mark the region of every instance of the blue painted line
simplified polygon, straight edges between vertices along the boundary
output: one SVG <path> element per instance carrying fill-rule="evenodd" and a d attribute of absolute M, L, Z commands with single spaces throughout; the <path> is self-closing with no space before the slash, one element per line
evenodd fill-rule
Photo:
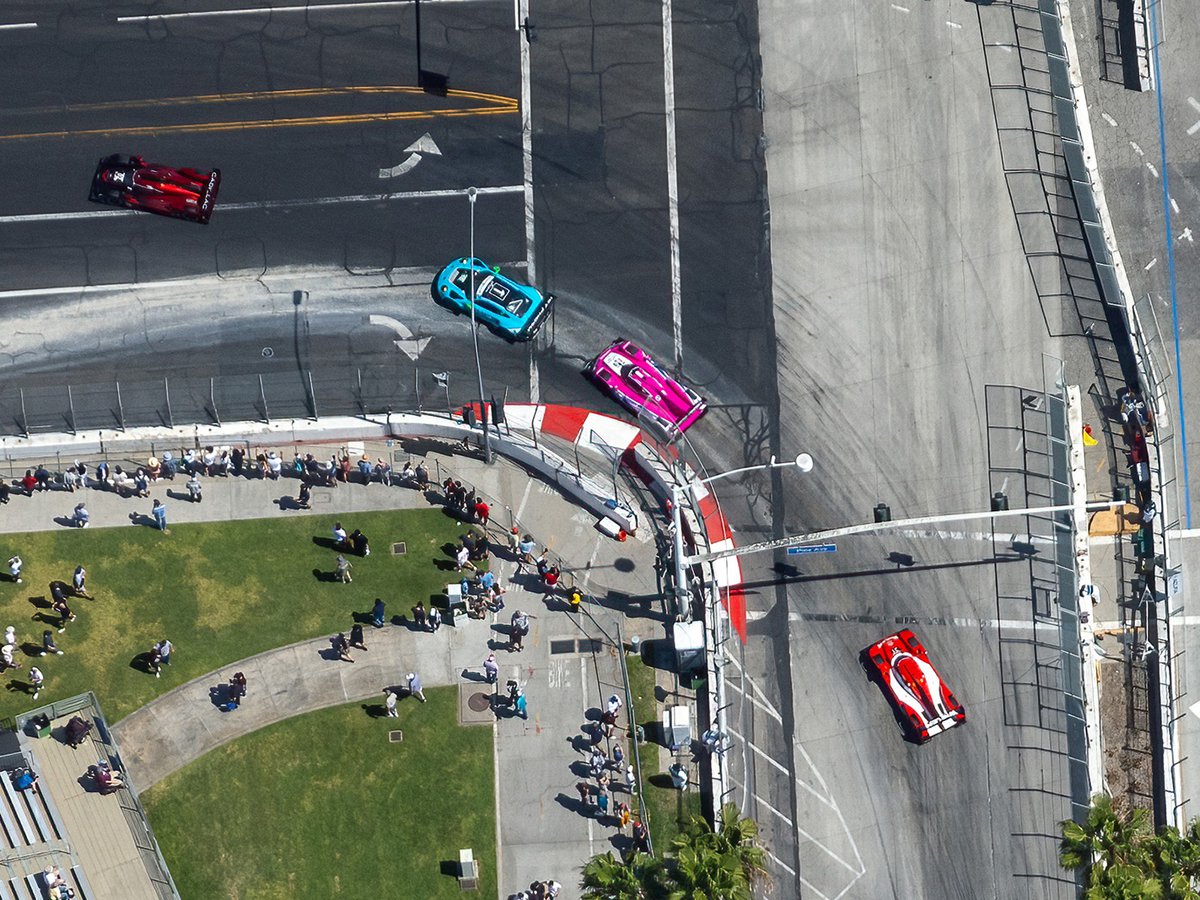
<path fill-rule="evenodd" d="M 1168 177 L 1167 149 L 1162 91 L 1161 65 L 1158 47 L 1158 16 L 1162 4 L 1155 4 L 1151 16 L 1152 46 L 1160 137 L 1160 153 L 1163 205 L 1173 326 L 1180 442 L 1182 453 L 1186 527 L 1190 529 L 1192 524 L 1186 419 L 1182 381 L 1182 364 L 1175 263 Z"/>

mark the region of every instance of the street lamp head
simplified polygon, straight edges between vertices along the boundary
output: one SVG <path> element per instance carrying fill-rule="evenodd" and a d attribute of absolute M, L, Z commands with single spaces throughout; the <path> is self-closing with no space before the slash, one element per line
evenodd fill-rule
<path fill-rule="evenodd" d="M 469 200 L 473 205 L 476 200 L 478 189 L 473 186 L 466 189 L 466 193 Z"/>
<path fill-rule="evenodd" d="M 795 459 L 794 464 L 801 473 L 808 473 L 814 468 L 814 461 L 811 455 L 807 453 L 799 453 Z"/>

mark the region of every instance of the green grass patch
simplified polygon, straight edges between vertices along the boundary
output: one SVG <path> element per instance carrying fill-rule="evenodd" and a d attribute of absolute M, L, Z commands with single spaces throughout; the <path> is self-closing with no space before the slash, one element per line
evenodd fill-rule
<path fill-rule="evenodd" d="M 448 862 L 457 865 L 459 848 L 471 848 L 481 868 L 478 897 L 497 896 L 492 729 L 457 725 L 457 688 L 427 689 L 428 704 L 404 699 L 396 719 L 370 717 L 359 703 L 330 708 L 289 719 L 224 745 L 160 782 L 141 797 L 171 873 L 183 897 L 264 900 L 270 898 L 391 897 L 435 900 L 463 896 Z M 395 728 L 403 731 L 402 743 L 388 744 L 387 733 Z"/>
<path fill-rule="evenodd" d="M 657 854 L 664 854 L 672 841 L 693 818 L 702 816 L 700 792 L 694 786 L 687 791 L 680 791 L 674 788 L 664 766 L 660 767 L 660 745 L 647 742 L 640 746 L 640 774 L 649 820 L 652 841 Z M 636 655 L 626 655 L 630 686 L 637 723 L 647 735 L 656 734 L 662 715 L 655 693 L 656 672 Z M 627 746 L 622 748 L 628 757 L 631 753 L 631 748 Z"/>
<path fill-rule="evenodd" d="M 377 597 L 384 599 L 389 620 L 441 591 L 448 579 L 458 577 L 435 564 L 450 561 L 442 549 L 466 529 L 436 508 L 364 513 L 174 525 L 168 535 L 148 527 L 70 529 L 0 538 L 0 559 L 19 553 L 25 561 L 23 584 L 0 582 L 0 627 L 15 625 L 20 643 L 40 648 L 43 629 L 55 627 L 39 620 L 49 605 L 49 581 L 69 581 L 77 563 L 87 567 L 89 590 L 95 598 L 70 601 L 77 618 L 57 640 L 65 656 L 36 659 L 17 653 L 25 668 L 5 673 L 9 690 L 0 693 L 0 718 L 91 689 L 95 691 L 110 721 L 115 722 L 171 688 L 234 661 L 300 640 L 350 630 L 353 612 L 368 613 Z M 353 584 L 336 583 L 331 578 L 337 553 L 328 545 L 333 524 L 339 517 L 348 530 L 359 528 L 371 539 L 372 555 L 364 559 L 351 556 Z M 137 658 L 163 637 L 170 637 L 177 650 L 158 680 L 139 667 Z M 36 703 L 22 690 L 30 663 L 42 668 L 47 683 Z M 391 556 L 391 543 L 406 542 L 406 556 Z"/>

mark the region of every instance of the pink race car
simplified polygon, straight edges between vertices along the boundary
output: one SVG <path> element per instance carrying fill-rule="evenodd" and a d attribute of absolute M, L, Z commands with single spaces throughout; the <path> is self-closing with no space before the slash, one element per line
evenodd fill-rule
<path fill-rule="evenodd" d="M 642 420 L 663 433 L 669 439 L 675 439 L 705 414 L 708 404 L 694 391 L 672 378 L 643 350 L 627 340 L 618 339 L 589 363 L 584 372 L 600 389 L 611 396 Z"/>

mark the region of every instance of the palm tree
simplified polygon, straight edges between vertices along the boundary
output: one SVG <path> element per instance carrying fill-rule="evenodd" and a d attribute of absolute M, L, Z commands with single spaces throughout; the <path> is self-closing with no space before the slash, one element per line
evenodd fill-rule
<path fill-rule="evenodd" d="M 1062 836 L 1059 854 L 1061 866 L 1070 870 L 1082 870 L 1088 887 L 1102 886 L 1105 872 L 1117 866 L 1131 866 L 1142 872 L 1153 872 L 1150 848 L 1151 841 L 1148 810 L 1135 808 L 1127 818 L 1120 815 L 1114 810 L 1111 796 L 1096 793 L 1083 823 L 1067 820 L 1061 823 Z"/>
<path fill-rule="evenodd" d="M 1094 884 L 1085 891 L 1083 900 L 1159 900 L 1165 896 L 1163 886 L 1156 878 L 1137 866 L 1123 863 L 1119 863 L 1104 870 L 1099 877 L 1099 883 Z"/>
<path fill-rule="evenodd" d="M 750 900 L 754 886 L 766 878 L 765 851 L 757 845 L 758 827 L 753 820 L 741 817 L 734 804 L 725 804 L 720 813 L 721 830 L 716 833 L 703 818 L 694 817 L 686 828 L 672 843 L 674 856 L 669 869 L 674 888 L 671 894 L 672 900 L 711 900 Z"/>
<path fill-rule="evenodd" d="M 1200 879 L 1200 820 L 1193 820 L 1182 835 L 1174 826 L 1169 826 L 1160 831 L 1154 843 L 1153 852 L 1155 866 L 1158 878 L 1168 897 L 1174 900 L 1200 900 L 1200 891 L 1196 888 Z"/>
<path fill-rule="evenodd" d="M 627 863 L 617 859 L 611 852 L 593 857 L 583 868 L 581 884 L 583 900 L 651 900 L 662 896 L 662 867 L 660 862 L 649 855 L 638 853 Z"/>

